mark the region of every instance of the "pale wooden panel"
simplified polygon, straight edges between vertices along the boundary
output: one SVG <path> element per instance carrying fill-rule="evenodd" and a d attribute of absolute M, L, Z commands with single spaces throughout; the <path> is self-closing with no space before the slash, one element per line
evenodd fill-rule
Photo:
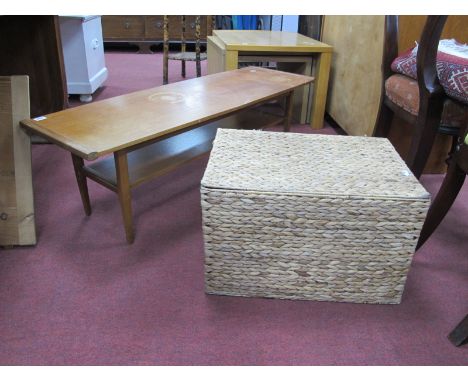
<path fill-rule="evenodd" d="M 18 243 L 19 239 L 18 235 L 17 222 L 15 175 L 14 160 L 13 132 L 12 127 L 12 101 L 11 82 L 9 78 L 5 77 L 0 77 L 0 245 L 12 245 Z"/>
<path fill-rule="evenodd" d="M 223 49 L 222 42 L 216 37 L 208 37 L 207 42 L 207 73 L 212 74 L 225 71 L 225 52 Z"/>
<path fill-rule="evenodd" d="M 385 16 L 325 16 L 322 37 L 323 42 L 334 46 L 334 53 L 332 57 L 332 66 L 330 75 L 328 97 L 326 110 L 339 125 L 350 135 L 372 135 L 379 108 L 382 78 L 381 65 L 383 49 L 384 27 Z"/>
<path fill-rule="evenodd" d="M 0 191 L 0 245 L 31 245 L 36 243 L 31 168 L 31 153 L 30 140 L 19 124 L 20 120 L 29 117 L 29 101 L 28 76 L 13 76 L 11 77 L 0 77 Z"/>

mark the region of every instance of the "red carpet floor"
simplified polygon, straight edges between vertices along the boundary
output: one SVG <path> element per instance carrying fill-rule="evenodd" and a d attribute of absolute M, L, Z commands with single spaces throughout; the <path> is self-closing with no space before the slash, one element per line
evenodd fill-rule
<path fill-rule="evenodd" d="M 136 239 L 133 245 L 126 245 L 116 195 L 93 182 L 89 184 L 93 215 L 85 217 L 76 185 L 69 154 L 51 144 L 33 147 L 33 168 L 38 245 L 0 251 L 0 365 L 366 365 L 468 365 L 468 345 L 457 349 L 445 337 L 468 312 L 468 255 L 467 247 L 468 183 L 463 189 L 451 211 L 434 235 L 415 255 L 401 305 L 375 305 L 212 296 L 204 294 L 202 234 L 199 185 L 208 157 L 194 161 L 162 177 L 136 188 L 133 193 L 133 202 Z M 155 64 L 155 71 L 148 69 L 160 56 L 110 53 L 106 57 L 111 77 L 97 98 L 157 85 L 160 64 Z M 432 194 L 437 191 L 442 175 L 426 175 L 421 180 Z M 311 132 L 306 126 L 296 126 L 294 132 Z M 317 132 L 334 133 L 330 127 Z M 138 78 L 126 74 L 130 68 Z"/>

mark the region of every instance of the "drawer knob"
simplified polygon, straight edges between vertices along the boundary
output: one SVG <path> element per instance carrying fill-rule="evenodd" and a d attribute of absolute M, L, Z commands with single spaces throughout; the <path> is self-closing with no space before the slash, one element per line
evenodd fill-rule
<path fill-rule="evenodd" d="M 194 29 L 195 27 L 195 23 L 191 23 L 190 25 L 191 29 Z"/>
<path fill-rule="evenodd" d="M 155 24 L 157 28 L 161 28 L 162 27 L 162 23 L 159 21 L 155 23 Z"/>
<path fill-rule="evenodd" d="M 125 29 L 129 29 L 130 27 L 130 22 L 125 22 L 124 25 Z"/>
<path fill-rule="evenodd" d="M 3 211 L 0 215 L 0 219 L 6 221 L 8 218 L 8 214 L 4 212 Z"/>

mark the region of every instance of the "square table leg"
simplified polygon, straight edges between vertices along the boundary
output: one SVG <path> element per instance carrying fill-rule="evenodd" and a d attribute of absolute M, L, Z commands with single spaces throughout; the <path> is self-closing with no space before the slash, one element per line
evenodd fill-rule
<path fill-rule="evenodd" d="M 226 51 L 224 59 L 225 69 L 226 71 L 239 69 L 238 68 L 238 64 L 239 66 L 238 59 L 238 51 Z"/>
<path fill-rule="evenodd" d="M 130 244 L 134 242 L 134 234 L 132 218 L 131 197 L 128 168 L 127 153 L 125 150 L 121 150 L 114 153 L 115 164 L 117 180 L 117 190 L 123 218 L 127 242 Z"/>
<path fill-rule="evenodd" d="M 293 101 L 294 91 L 292 91 L 287 94 L 286 98 L 285 113 L 284 120 L 284 124 L 283 128 L 284 132 L 289 132 L 292 118 L 293 105 Z"/>
<path fill-rule="evenodd" d="M 328 84 L 331 61 L 331 52 L 321 52 L 317 60 L 316 79 L 314 87 L 313 101 L 312 105 L 311 126 L 312 129 L 319 129 L 323 127 L 323 123 L 327 96 Z"/>
<path fill-rule="evenodd" d="M 90 202 L 86 176 L 83 171 L 84 163 L 84 159 L 72 153 L 71 153 L 75 174 L 76 178 L 81 198 L 85 212 L 87 216 L 91 215 L 91 211 L 92 213 Z"/>

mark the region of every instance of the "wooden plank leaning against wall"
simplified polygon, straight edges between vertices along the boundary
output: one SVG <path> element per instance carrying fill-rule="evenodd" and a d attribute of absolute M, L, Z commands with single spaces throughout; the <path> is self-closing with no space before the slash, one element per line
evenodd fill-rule
<path fill-rule="evenodd" d="M 325 16 L 322 28 L 322 41 L 334 46 L 334 54 L 332 60 L 327 105 L 326 110 L 335 121 L 350 135 L 372 135 L 379 108 L 382 82 L 381 69 L 385 16 Z M 419 39 L 427 16 L 400 15 L 399 26 L 399 49 L 400 53 L 405 51 L 414 45 L 414 41 Z M 444 172 L 446 167 L 444 161 L 450 145 L 450 140 L 447 136 L 438 135 L 424 173 Z M 405 155 L 409 147 L 411 130 L 409 125 L 396 117 L 393 123 L 389 138 L 401 155 Z M 464 43 L 468 34 L 468 16 L 449 16 L 441 38 L 454 38 Z"/>
<path fill-rule="evenodd" d="M 29 88 L 27 76 L 0 77 L 0 204 L 0 246 L 19 245 L 32 245 L 36 243 L 31 166 L 31 147 L 30 138 L 19 125 L 20 121 L 30 116 L 29 109 Z"/>
<path fill-rule="evenodd" d="M 381 62 L 383 49 L 384 23 L 384 16 L 325 16 L 322 27 L 322 41 L 333 46 L 334 50 L 330 75 L 326 110 L 337 123 L 350 135 L 372 135 L 376 117 L 378 112 L 381 89 Z"/>

